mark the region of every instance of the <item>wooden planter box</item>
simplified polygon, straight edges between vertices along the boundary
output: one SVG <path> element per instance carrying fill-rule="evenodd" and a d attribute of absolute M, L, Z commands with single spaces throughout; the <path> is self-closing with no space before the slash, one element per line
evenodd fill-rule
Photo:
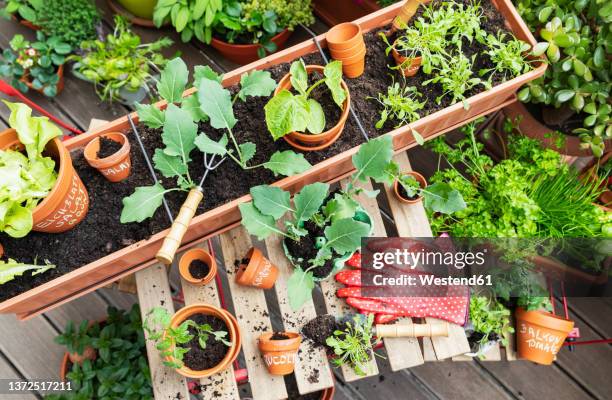
<path fill-rule="evenodd" d="M 152 264 L 155 254 L 168 230 L 156 234 L 147 240 L 143 240 L 6 301 L 0 304 L 0 313 L 15 313 L 21 318 L 30 317 L 78 297 Z M 418 145 L 412 134 L 413 128 L 428 140 L 459 127 L 475 119 L 499 109 L 515 101 L 515 92 L 526 83 L 543 75 L 547 66 L 541 62 L 534 70 L 499 85 L 488 91 L 480 93 L 467 99 L 470 106 L 467 110 L 459 103 L 425 117 L 415 122 L 387 133 L 392 137 L 396 153 Z M 242 219 L 237 205 L 252 200 L 248 194 L 217 208 L 196 216 L 184 238 L 183 245 L 209 238 L 238 225 Z M 351 157 L 359 150 L 355 147 L 319 163 L 303 174 L 283 179 L 273 184 L 291 192 L 299 191 L 304 185 L 316 182 L 335 182 L 353 173 Z M 253 69 L 264 69 L 279 64 L 292 61 L 297 58 L 318 51 L 314 42 L 309 40 L 228 73 L 224 77 L 223 83 L 226 87 L 238 83 L 242 74 Z M 494 3 L 517 38 L 535 45 L 535 40 L 509 0 L 499 0 Z M 130 131 L 127 116 L 64 142 L 70 151 L 81 150 L 92 138 L 111 131 Z M 365 32 L 390 23 L 402 5 L 398 3 L 357 20 Z M 326 48 L 325 35 L 319 35 L 318 40 Z M 185 96 L 192 94 L 195 89 L 185 91 Z M 167 104 L 159 101 L 158 106 L 162 108 Z M 134 112 L 131 117 L 137 122 L 137 116 Z"/>
<path fill-rule="evenodd" d="M 381 9 L 376 0 L 314 0 L 312 1 L 315 14 L 329 26 L 334 26 L 340 23 L 352 21 L 360 18 L 366 15 Z"/>

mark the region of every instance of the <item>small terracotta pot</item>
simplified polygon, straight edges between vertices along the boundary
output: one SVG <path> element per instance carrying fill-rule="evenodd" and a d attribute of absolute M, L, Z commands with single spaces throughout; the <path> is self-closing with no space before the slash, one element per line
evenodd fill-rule
<path fill-rule="evenodd" d="M 55 138 L 47 144 L 45 152 L 55 160 L 58 176 L 55 185 L 49 194 L 33 209 L 33 230 L 38 232 L 55 233 L 61 233 L 73 228 L 84 219 L 88 211 L 89 201 L 87 190 L 73 167 L 70 154 L 59 138 Z M 22 150 L 23 146 L 19 141 L 16 131 L 12 129 L 0 132 L 0 149 L 9 149 Z"/>
<path fill-rule="evenodd" d="M 70 361 L 73 364 L 77 364 L 75 363 L 81 364 L 86 360 L 95 360 L 97 356 L 97 352 L 94 348 L 90 346 L 86 346 L 84 349 L 83 354 L 79 354 L 75 352 L 73 353 L 68 353 L 68 357 Z"/>
<path fill-rule="evenodd" d="M 365 60 L 366 50 L 365 48 L 358 53 L 350 57 L 348 57 L 342 60 L 343 73 L 346 77 L 351 78 L 356 78 L 362 75 L 365 69 Z"/>
<path fill-rule="evenodd" d="M 365 42 L 359 42 L 354 46 L 350 48 L 342 50 L 335 50 L 329 49 L 332 57 L 336 60 L 342 60 L 352 56 L 366 49 Z"/>
<path fill-rule="evenodd" d="M 327 131 L 317 134 L 309 134 L 298 132 L 291 132 L 283 137 L 290 145 L 304 151 L 317 151 L 328 147 L 336 141 L 343 131 L 350 109 L 350 95 L 347 84 L 342 80 L 342 87 L 347 95 L 346 99 L 343 105 L 343 110 L 340 119 L 334 127 Z M 276 96 L 282 89 L 290 90 L 292 87 L 290 80 L 290 74 L 286 74 L 281 80 L 274 93 Z M 305 67 L 308 74 L 317 72 L 323 75 L 324 67 L 320 66 L 310 65 Z"/>
<path fill-rule="evenodd" d="M 255 248 L 251 248 L 245 257 L 250 260 L 247 265 L 241 264 L 239 270 L 236 275 L 236 282 L 241 285 L 246 286 L 250 286 L 265 289 L 269 289 L 273 287 L 278 276 L 278 268 L 265 258 L 261 252 L 261 251 Z"/>
<path fill-rule="evenodd" d="M 523 358 L 536 363 L 546 365 L 552 364 L 555 356 L 563 344 L 567 336 L 574 326 L 574 322 L 543 311 L 526 311 L 521 308 L 517 308 L 515 315 L 517 322 L 517 348 L 519 357 Z"/>
<path fill-rule="evenodd" d="M 175 328 L 193 315 L 200 314 L 211 315 L 223 320 L 227 328 L 229 339 L 231 346 L 222 361 L 214 367 L 206 370 L 200 371 L 192 370 L 186 366 L 176 370 L 179 374 L 188 378 L 198 379 L 207 377 L 218 373 L 230 367 L 233 362 L 237 357 L 241 347 L 241 336 L 236 319 L 227 311 L 211 305 L 205 304 L 193 304 L 183 308 L 174 314 L 171 320 L 170 327 Z M 169 356 L 166 360 L 170 361 L 172 360 Z"/>
<path fill-rule="evenodd" d="M 57 75 L 59 76 L 59 80 L 57 84 L 57 91 L 56 95 L 59 95 L 62 91 L 64 87 L 64 64 L 63 64 L 58 67 Z M 20 80 L 31 90 L 33 90 L 44 95 L 44 91 L 41 89 L 37 89 L 33 87 L 32 83 L 29 79 L 29 74 L 25 74 Z"/>
<path fill-rule="evenodd" d="M 11 19 L 26 27 L 35 31 L 37 31 L 41 29 L 41 27 L 37 25 L 36 25 L 31 22 L 27 20 L 16 17 L 15 14 L 11 14 Z"/>
<path fill-rule="evenodd" d="M 394 184 L 394 191 L 397 198 L 402 202 L 408 204 L 414 204 L 420 202 L 422 199 L 422 195 L 415 199 L 408 199 L 401 196 L 400 191 L 400 183 L 396 180 Z M 422 189 L 425 189 L 428 185 L 426 179 L 420 174 L 414 171 L 403 172 L 404 175 L 409 175 L 414 177 L 417 181 Z"/>
<path fill-rule="evenodd" d="M 404 76 L 409 77 L 413 76 L 417 73 L 420 68 L 422 61 L 422 57 L 417 57 L 410 59 L 408 57 L 401 55 L 394 47 L 392 50 L 392 55 L 397 65 L 400 69 Z"/>
<path fill-rule="evenodd" d="M 262 353 L 267 367 L 270 374 L 275 375 L 287 375 L 293 373 L 295 365 L 296 356 L 301 342 L 301 337 L 298 333 L 286 332 L 280 332 L 289 337 L 288 339 L 276 340 L 270 340 L 274 333 L 266 333 L 260 336 L 258 344 L 259 349 Z"/>
<path fill-rule="evenodd" d="M 259 44 L 232 44 L 212 37 L 210 45 L 220 52 L 223 57 L 237 64 L 242 65 L 248 64 L 252 62 L 256 61 L 260 58 L 257 53 L 260 46 Z M 270 39 L 277 45 L 278 50 L 282 49 L 282 48 L 293 32 L 286 29 Z"/>
<path fill-rule="evenodd" d="M 179 271 L 182 278 L 191 284 L 197 286 L 202 286 L 207 284 L 213 280 L 217 273 L 217 265 L 215 260 L 206 250 L 199 248 L 194 248 L 185 252 L 181 257 L 179 261 Z M 209 272 L 205 277 L 200 279 L 193 277 L 189 269 L 189 267 L 194 260 L 199 260 L 205 263 L 209 266 Z"/>
<path fill-rule="evenodd" d="M 2 244 L 0 242 L 0 260 L 4 255 L 4 248 Z"/>
<path fill-rule="evenodd" d="M 114 12 L 128 19 L 133 24 L 149 28 L 156 28 L 156 27 L 152 19 L 155 6 L 156 6 L 157 0 L 107 0 L 107 3 L 112 10 Z"/>
<path fill-rule="evenodd" d="M 97 155 L 100 149 L 100 137 L 96 137 L 87 144 L 84 150 L 84 156 L 90 166 L 97 169 L 105 178 L 112 182 L 118 182 L 124 180 L 129 176 L 131 171 L 130 148 L 130 142 L 124 134 L 117 132 L 110 132 L 101 136 L 119 143 L 123 146 L 117 152 L 110 156 L 100 159 Z"/>
<path fill-rule="evenodd" d="M 340 50 L 340 51 L 353 48 L 360 43 L 365 43 L 361 26 L 353 22 L 345 22 L 335 26 L 328 31 L 326 35 L 326 40 L 330 51 Z"/>

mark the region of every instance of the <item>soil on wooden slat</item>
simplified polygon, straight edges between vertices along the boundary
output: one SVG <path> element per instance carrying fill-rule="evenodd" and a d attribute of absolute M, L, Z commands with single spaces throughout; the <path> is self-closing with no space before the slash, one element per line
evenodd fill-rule
<path fill-rule="evenodd" d="M 90 210 L 85 220 L 73 230 L 62 234 L 48 234 L 33 232 L 23 239 L 14 239 L 0 233 L 0 242 L 5 246 L 5 256 L 26 262 L 49 260 L 56 268 L 32 277 L 30 271 L 1 286 L 0 302 L 47 282 L 168 228 L 170 224 L 162 206 L 153 217 L 140 223 L 119 224 L 123 198 L 130 195 L 137 186 L 148 186 L 153 183 L 135 140 L 131 145 L 132 172 L 129 178 L 119 183 L 111 183 L 84 161 L 81 150 L 73 153 L 73 163 L 89 192 L 90 198 Z M 385 91 L 392 82 L 402 78 L 386 67 L 393 64 L 392 58 L 385 55 L 385 45 L 376 34 L 385 27 L 364 35 L 368 50 L 365 73 L 359 78 L 346 80 L 351 96 L 351 106 L 359 116 L 369 137 L 373 138 L 391 130 L 395 123 L 391 120 L 379 131 L 374 126 L 379 117 L 380 108 L 372 98 Z M 209 174 L 204 186 L 204 199 L 198 208 L 197 215 L 247 194 L 252 186 L 278 181 L 270 171 L 261 168 L 245 171 L 228 159 L 220 168 Z M 264 106 L 270 98 L 251 98 L 246 102 L 237 101 L 233 111 L 239 120 L 233 131 L 240 143 L 251 141 L 257 144 L 257 153 L 250 164 L 254 165 L 267 161 L 274 152 L 292 149 L 284 140 L 273 141 L 267 130 L 264 115 Z M 322 151 L 304 153 L 306 159 L 313 165 L 361 144 L 365 141 L 353 118 L 349 117 L 343 133 L 333 145 Z M 417 87 L 428 101 L 419 115 L 424 116 L 452 105 L 447 97 L 438 105 L 434 99 L 442 93 L 438 85 L 422 86 L 423 82 L 430 78 L 420 71 L 408 83 Z M 505 29 L 500 13 L 486 0 L 481 3 L 485 13 L 484 28 L 492 34 Z M 138 128 L 148 154 L 151 158 L 155 149 L 163 147 L 159 129 L 149 129 L 140 124 Z M 194 150 L 190 167 L 191 177 L 197 182 L 203 173 L 203 158 L 200 152 Z M 175 216 L 186 197 L 184 193 L 172 192 L 166 196 L 170 208 Z M 338 121 L 331 113 L 340 111 L 328 95 L 323 103 L 329 121 Z M 279 80 L 289 71 L 290 63 L 285 63 L 269 69 L 274 79 Z M 200 123 L 200 130 L 217 141 L 224 132 L 212 128 L 206 123 Z M 307 65 L 323 65 L 321 54 L 314 53 L 303 57 Z M 475 72 L 491 63 L 487 56 L 479 56 L 475 61 Z M 467 57 L 483 49 L 477 43 L 464 46 Z M 165 187 L 172 187 L 177 183 L 172 179 L 160 178 Z M 482 92 L 483 88 L 479 87 L 467 93 L 466 97 Z M 499 83 L 499 77 L 494 77 L 493 81 Z"/>
<path fill-rule="evenodd" d="M 189 272 L 192 276 L 193 277 L 197 279 L 201 279 L 207 276 L 210 270 L 210 268 L 208 264 L 200 260 L 194 260 L 190 263 L 189 268 Z"/>
<path fill-rule="evenodd" d="M 122 148 L 122 144 L 111 139 L 104 137 L 100 137 L 100 147 L 97 153 L 97 157 L 100 159 L 108 157 L 118 152 Z"/>
<path fill-rule="evenodd" d="M 213 335 L 209 335 L 205 349 L 201 348 L 198 342 L 198 337 L 195 328 L 189 327 L 189 333 L 195 337 L 182 347 L 191 349 L 184 355 L 184 364 L 192 370 L 199 371 L 209 369 L 219 364 L 223 359 L 230 348 L 221 342 L 216 340 Z M 222 331 L 229 332 L 223 320 L 213 316 L 202 314 L 196 314 L 189 318 L 200 325 L 205 324 L 209 324 L 214 332 Z M 226 340 L 230 340 L 228 332 Z"/>
<path fill-rule="evenodd" d="M 333 336 L 334 331 L 339 330 L 343 330 L 344 327 L 340 324 L 334 316 L 327 314 L 323 315 L 320 315 L 313 319 L 303 326 L 302 331 L 304 336 L 314 342 L 315 345 L 327 348 L 326 339 L 331 336 Z"/>

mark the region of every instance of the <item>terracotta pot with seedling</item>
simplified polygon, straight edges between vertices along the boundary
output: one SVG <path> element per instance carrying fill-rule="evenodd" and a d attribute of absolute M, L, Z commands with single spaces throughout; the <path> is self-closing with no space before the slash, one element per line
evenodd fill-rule
<path fill-rule="evenodd" d="M 130 145 L 129 141 L 125 135 L 119 132 L 110 132 L 95 138 L 87 144 L 84 150 L 84 156 L 90 166 L 97 169 L 105 178 L 112 182 L 119 182 L 127 178 L 130 174 L 131 170 L 130 149 Z"/>
<path fill-rule="evenodd" d="M 191 284 L 197 286 L 202 286 L 211 282 L 215 277 L 217 273 L 217 265 L 215 259 L 206 250 L 199 248 L 195 248 L 186 251 L 181 257 L 179 261 L 179 271 L 182 278 Z"/>
<path fill-rule="evenodd" d="M 236 274 L 236 282 L 241 285 L 254 287 L 264 289 L 269 289 L 273 287 L 279 274 L 278 268 L 271 263 L 261 252 L 259 249 L 251 248 L 244 258 L 240 261 L 237 273 Z"/>
<path fill-rule="evenodd" d="M 557 316 L 551 313 L 537 310 L 529 311 L 519 307 L 515 312 L 515 316 L 517 325 L 517 349 L 519 357 L 523 358 L 536 363 L 544 365 L 550 365 L 561 348 L 567 336 L 574 326 L 574 322 Z"/>
<path fill-rule="evenodd" d="M 352 22 L 348 22 L 337 25 L 330 29 L 326 35 L 326 39 L 328 47 L 333 59 L 342 62 L 342 69 L 344 74 L 349 78 L 357 78 L 363 74 L 365 67 L 365 62 L 366 48 L 362 31 L 360 25 Z"/>
<path fill-rule="evenodd" d="M 148 340 L 154 341 L 166 366 L 176 369 L 177 373 L 188 378 L 196 379 L 211 376 L 229 368 L 238 355 L 241 347 L 241 335 L 235 318 L 225 310 L 207 304 L 193 304 L 178 311 L 172 316 L 166 309 L 159 307 L 153 309 L 148 313 L 144 323 L 144 328 L 148 335 Z"/>
<path fill-rule="evenodd" d="M 287 375 L 293 373 L 295 365 L 296 357 L 301 341 L 301 337 L 298 333 L 288 332 L 275 332 L 273 333 L 266 333 L 260 336 L 258 342 L 258 347 L 262 354 L 267 367 L 270 374 L 275 375 Z"/>

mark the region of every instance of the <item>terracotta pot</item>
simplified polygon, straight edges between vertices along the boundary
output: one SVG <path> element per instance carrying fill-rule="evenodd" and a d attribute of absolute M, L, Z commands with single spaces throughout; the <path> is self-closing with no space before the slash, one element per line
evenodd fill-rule
<path fill-rule="evenodd" d="M 560 153 L 565 155 L 585 157 L 593 155 L 590 149 L 584 149 L 580 146 L 582 142 L 579 137 L 567 134 L 561 138 L 565 146 L 557 147 L 559 137 L 553 133 L 555 133 L 554 129 L 548 127 L 537 120 L 528 110 L 522 102 L 518 101 L 506 107 L 503 111 L 506 117 L 514 121 L 519 121 L 518 128 L 521 134 L 540 141 L 544 147 L 552 149 Z M 605 140 L 605 152 L 612 151 L 612 140 Z"/>
<path fill-rule="evenodd" d="M 16 17 L 15 14 L 12 14 L 11 17 L 12 20 L 30 29 L 37 31 L 41 29 L 41 27 L 37 25 L 36 25 L 31 22 L 27 20 Z"/>
<path fill-rule="evenodd" d="M 229 338 L 228 340 L 232 345 L 221 362 L 213 368 L 201 371 L 192 370 L 186 366 L 176 370 L 179 374 L 188 378 L 198 379 L 207 377 L 219 373 L 230 367 L 233 362 L 237 357 L 241 347 L 241 334 L 236 319 L 227 311 L 211 305 L 205 304 L 193 304 L 183 308 L 174 314 L 171 320 L 170 326 L 174 329 L 190 317 L 196 314 L 200 314 L 211 315 L 223 320 L 227 328 Z M 172 360 L 169 356 L 166 360 L 170 361 Z"/>
<path fill-rule="evenodd" d="M 58 137 L 47 144 L 45 151 L 55 160 L 58 176 L 52 191 L 33 209 L 33 230 L 48 233 L 60 233 L 72 229 L 85 218 L 89 205 L 88 193 L 85 187 L 73 167 L 70 154 Z M 14 129 L 8 129 L 0 133 L 0 149 L 19 149 L 23 148 Z"/>
<path fill-rule="evenodd" d="M 332 27 L 326 34 L 326 39 L 329 50 L 333 52 L 337 50 L 341 51 L 353 48 L 357 45 L 364 42 L 363 32 L 359 24 L 352 22 L 345 22 Z"/>
<path fill-rule="evenodd" d="M 59 76 L 59 80 L 57 84 L 57 94 L 55 95 L 59 95 L 63 90 L 64 86 L 64 64 L 63 64 L 58 67 L 57 75 Z M 31 90 L 33 90 L 39 93 L 44 95 L 44 91 L 41 89 L 37 89 L 33 87 L 32 83 L 29 79 L 29 74 L 25 74 L 20 80 Z"/>
<path fill-rule="evenodd" d="M 217 265 L 215 260 L 208 252 L 201 248 L 194 248 L 185 252 L 181 257 L 179 261 L 179 271 L 182 278 L 191 284 L 197 286 L 202 286 L 211 282 L 217 274 Z M 194 260 L 199 260 L 207 264 L 209 268 L 208 274 L 202 278 L 194 278 L 190 271 L 189 267 Z"/>
<path fill-rule="evenodd" d="M 260 250 L 256 248 L 251 248 L 245 257 L 245 258 L 250 260 L 247 265 L 241 264 L 239 270 L 236 275 L 236 282 L 241 285 L 246 286 L 250 286 L 265 289 L 269 289 L 273 287 L 278 276 L 278 268 L 271 263 L 268 259 L 264 257 Z"/>
<path fill-rule="evenodd" d="M 317 134 L 309 134 L 298 132 L 291 132 L 283 137 L 289 144 L 303 151 L 317 151 L 328 147 L 336 141 L 343 131 L 349 113 L 350 105 L 350 94 L 348 87 L 344 81 L 342 81 L 342 88 L 346 91 L 347 97 L 343 105 L 343 111 L 339 120 L 334 127 L 327 131 Z M 290 90 L 292 87 L 290 79 L 290 74 L 286 74 L 281 80 L 274 93 L 276 96 L 282 89 Z M 320 66 L 308 65 L 306 68 L 308 75 L 316 71 L 323 76 L 324 67 Z"/>
<path fill-rule="evenodd" d="M 365 42 L 359 42 L 354 46 L 350 48 L 343 50 L 331 50 L 330 48 L 330 53 L 333 59 L 338 60 L 342 60 L 350 57 L 366 49 Z"/>
<path fill-rule="evenodd" d="M 262 353 L 267 367 L 270 374 L 275 375 L 287 375 L 293 373 L 295 365 L 296 357 L 301 341 L 301 337 L 298 333 L 286 332 L 280 332 L 284 335 L 289 337 L 288 339 L 276 340 L 270 339 L 275 333 L 266 333 L 260 336 L 258 344 L 259 349 Z"/>
<path fill-rule="evenodd" d="M 211 46 L 219 51 L 223 57 L 237 64 L 242 65 L 248 64 L 253 62 L 259 60 L 258 50 L 261 45 L 257 44 L 233 44 L 222 41 L 213 37 L 210 44 Z M 282 49 L 284 45 L 293 32 L 286 29 L 270 39 L 276 44 L 278 49 Z"/>
<path fill-rule="evenodd" d="M 70 362 L 68 353 L 65 353 L 62 358 L 62 359 L 60 367 L 60 380 L 64 382 L 66 381 L 66 376 L 68 372 L 71 365 L 71 362 Z"/>
<path fill-rule="evenodd" d="M 392 50 L 392 55 L 397 65 L 400 69 L 404 76 L 409 77 L 413 76 L 417 73 L 420 68 L 422 61 L 422 57 L 416 57 L 409 59 L 408 57 L 401 55 L 394 47 Z"/>
<path fill-rule="evenodd" d="M 422 200 L 422 196 L 419 196 L 415 199 L 408 199 L 401 196 L 400 191 L 400 183 L 396 180 L 394 184 L 394 191 L 397 198 L 402 202 L 406 204 L 414 204 L 419 202 Z M 420 174 L 414 171 L 403 172 L 404 175 L 409 175 L 414 177 L 417 181 L 422 189 L 425 189 L 428 185 L 426 179 Z"/>
<path fill-rule="evenodd" d="M 102 137 L 112 140 L 122 145 L 118 151 L 110 156 L 100 159 L 97 155 L 100 148 L 100 137 L 96 137 L 87 144 L 84 150 L 84 156 L 89 165 L 96 169 L 106 178 L 112 182 L 119 182 L 127 178 L 130 174 L 131 170 L 130 149 L 130 145 L 129 141 L 125 135 L 119 132 L 113 132 L 102 135 Z"/>
<path fill-rule="evenodd" d="M 333 400 L 335 393 L 335 386 L 331 386 L 333 387 L 326 388 L 322 393 L 321 400 Z"/>
<path fill-rule="evenodd" d="M 517 347 L 519 357 L 526 359 L 539 364 L 550 365 L 563 344 L 567 336 L 574 326 L 574 322 L 543 311 L 526 311 L 521 308 L 517 308 L 515 315 L 517 322 Z"/>
<path fill-rule="evenodd" d="M 90 346 L 86 346 L 84 349 L 83 354 L 79 354 L 75 352 L 73 353 L 68 353 L 68 357 L 71 363 L 74 364 L 76 363 L 81 364 L 86 360 L 95 360 L 97 356 L 97 352 L 94 348 Z"/>

